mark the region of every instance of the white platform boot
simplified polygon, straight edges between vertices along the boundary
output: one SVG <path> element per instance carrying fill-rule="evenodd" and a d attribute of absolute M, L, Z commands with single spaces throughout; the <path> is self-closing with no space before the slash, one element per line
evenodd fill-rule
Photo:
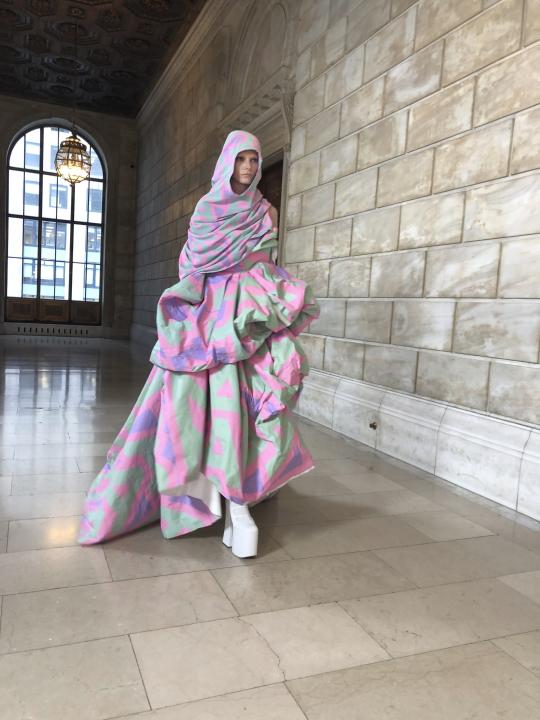
<path fill-rule="evenodd" d="M 240 505 L 227 499 L 225 501 L 226 506 L 225 527 L 223 538 L 223 542 L 227 547 L 231 547 L 234 555 L 241 558 L 253 557 L 257 555 L 258 535 L 258 529 L 250 513 L 247 505 Z"/>

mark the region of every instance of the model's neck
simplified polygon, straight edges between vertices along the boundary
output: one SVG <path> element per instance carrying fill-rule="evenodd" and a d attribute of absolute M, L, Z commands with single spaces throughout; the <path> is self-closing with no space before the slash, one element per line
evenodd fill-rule
<path fill-rule="evenodd" d="M 231 182 L 230 180 L 232 190 L 237 194 L 241 194 L 250 186 L 239 182 L 233 178 L 231 178 Z"/>

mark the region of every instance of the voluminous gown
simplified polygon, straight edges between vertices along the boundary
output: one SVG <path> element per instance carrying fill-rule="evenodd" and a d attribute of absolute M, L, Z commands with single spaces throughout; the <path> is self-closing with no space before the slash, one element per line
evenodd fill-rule
<path fill-rule="evenodd" d="M 162 534 L 169 539 L 215 523 L 221 515 L 221 496 L 243 504 L 252 504 L 313 467 L 313 461 L 296 428 L 292 412 L 308 368 L 307 358 L 297 337 L 319 314 L 319 307 L 309 286 L 269 259 L 276 237 L 263 239 L 239 264 L 220 272 L 191 276 L 189 284 L 183 279 L 164 292 L 159 301 L 157 315 L 158 339 L 150 358 L 154 366 L 133 408 L 108 453 L 105 465 L 89 489 L 83 513 L 79 542 L 86 545 L 109 539 L 160 519 Z"/>

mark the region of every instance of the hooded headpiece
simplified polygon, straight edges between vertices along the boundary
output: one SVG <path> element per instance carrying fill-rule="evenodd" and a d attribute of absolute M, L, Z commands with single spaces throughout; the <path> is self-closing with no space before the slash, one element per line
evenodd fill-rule
<path fill-rule="evenodd" d="M 262 158 L 260 143 L 254 135 L 243 131 L 233 131 L 227 137 L 215 168 L 210 191 L 199 200 L 192 216 L 188 232 L 188 238 L 180 254 L 179 263 L 180 279 L 195 273 L 213 273 L 232 267 L 242 260 L 272 229 L 272 222 L 268 212 L 270 204 L 256 187 L 261 178 Z M 252 150 L 257 151 L 259 158 L 258 170 L 250 186 L 241 194 L 234 193 L 230 181 L 234 171 L 236 157 L 241 151 Z"/>

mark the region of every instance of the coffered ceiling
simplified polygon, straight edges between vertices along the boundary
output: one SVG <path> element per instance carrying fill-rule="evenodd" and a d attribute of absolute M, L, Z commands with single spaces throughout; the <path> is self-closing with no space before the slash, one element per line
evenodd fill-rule
<path fill-rule="evenodd" d="M 116 115 L 134 116 L 183 39 L 207 0 L 29 0 L 0 0 L 0 93 L 72 106 L 74 95 L 78 107 Z"/>

